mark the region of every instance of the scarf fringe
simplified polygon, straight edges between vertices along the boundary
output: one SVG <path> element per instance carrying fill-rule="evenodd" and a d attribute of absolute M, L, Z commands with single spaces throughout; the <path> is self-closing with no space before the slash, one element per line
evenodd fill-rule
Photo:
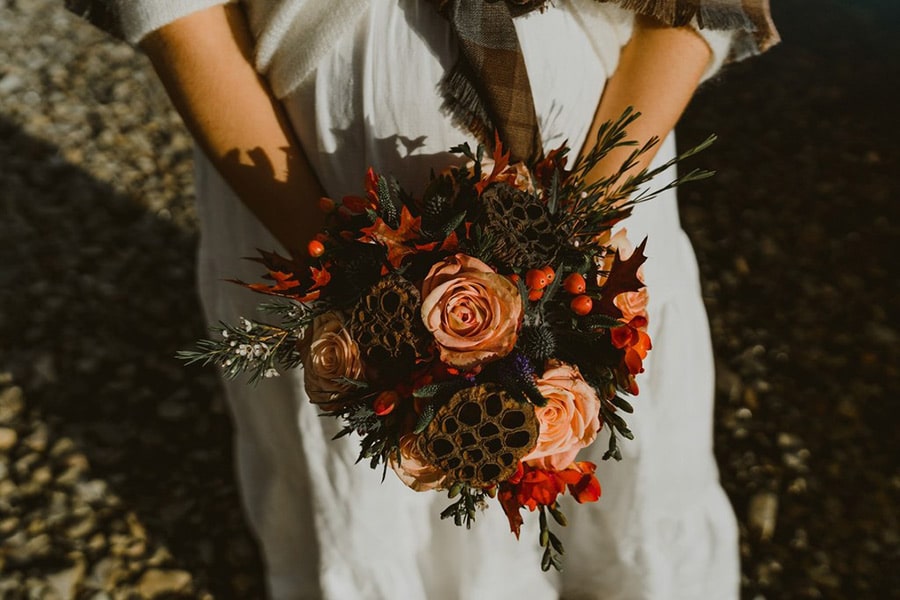
<path fill-rule="evenodd" d="M 738 29 L 754 31 L 756 26 L 743 9 L 741 2 L 734 2 L 730 5 L 718 3 L 712 5 L 708 2 L 696 0 L 677 0 L 673 2 L 660 2 L 656 0 L 600 0 L 618 4 L 621 8 L 654 18 L 667 25 L 678 27 L 690 25 L 696 17 L 698 27 L 717 30 Z"/>
<path fill-rule="evenodd" d="M 442 79 L 439 84 L 439 91 L 443 100 L 442 108 L 448 115 L 455 125 L 474 134 L 479 141 L 486 144 L 490 147 L 493 141 L 490 134 L 494 129 L 494 124 L 487 111 L 481 96 L 473 83 L 472 79 L 464 70 L 461 63 L 457 63 Z"/>

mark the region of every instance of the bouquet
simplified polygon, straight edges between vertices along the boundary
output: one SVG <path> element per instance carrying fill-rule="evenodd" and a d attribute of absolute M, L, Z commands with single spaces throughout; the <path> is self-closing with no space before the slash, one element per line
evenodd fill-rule
<path fill-rule="evenodd" d="M 593 463 L 576 460 L 578 451 L 594 443 L 603 427 L 610 433 L 604 459 L 620 458 L 619 439 L 633 437 L 622 415 L 633 411 L 627 396 L 639 393 L 635 379 L 651 346 L 647 331 L 646 292 L 640 276 L 646 240 L 633 249 L 623 234 L 611 235 L 612 227 L 630 213 L 632 207 L 679 183 L 709 175 L 696 170 L 652 192 L 643 185 L 674 162 L 706 146 L 711 140 L 660 167 L 625 176 L 657 140 L 640 146 L 626 139 L 625 129 L 638 115 L 630 110 L 601 128 L 595 148 L 567 170 L 568 152 L 564 145 L 533 165 L 511 164 L 498 139 L 491 160 L 465 144 L 453 148 L 463 163 L 433 175 L 422 195 L 409 195 L 391 177 L 368 170 L 364 195 L 319 201 L 329 215 L 327 228 L 308 244 L 308 256 L 285 257 L 262 251 L 256 260 L 266 267 L 265 282 L 240 284 L 282 300 L 261 306 L 277 318 L 278 324 L 246 319 L 219 327 L 215 339 L 201 341 L 197 350 L 180 353 L 189 362 L 215 363 L 231 378 L 247 371 L 253 381 L 303 364 L 306 393 L 324 414 L 343 421 L 338 437 L 356 433 L 360 439 L 359 460 L 393 472 L 414 491 L 447 490 L 452 502 L 440 515 L 470 528 L 478 509 L 496 497 L 517 537 L 523 522 L 521 508 L 539 512 L 542 569 L 560 568 L 563 547 L 549 523 L 566 524 L 558 499 L 567 492 L 579 503 L 598 501 L 601 492 Z M 635 146 L 617 173 L 590 183 L 585 176 L 609 151 L 621 146 Z"/>

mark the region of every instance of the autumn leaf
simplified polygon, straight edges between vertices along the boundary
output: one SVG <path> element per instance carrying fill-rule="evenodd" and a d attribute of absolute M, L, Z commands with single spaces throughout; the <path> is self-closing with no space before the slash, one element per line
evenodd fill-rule
<path fill-rule="evenodd" d="M 331 275 L 327 268 L 328 264 L 319 269 L 310 266 L 310 270 L 313 284 L 309 289 L 309 292 L 323 287 L 329 283 L 331 279 Z"/>
<path fill-rule="evenodd" d="M 498 176 L 506 169 L 509 164 L 510 154 L 510 150 L 503 154 L 503 147 L 499 137 L 499 134 L 495 132 L 495 146 L 493 154 L 493 167 L 490 175 L 475 184 L 475 188 L 479 196 L 480 196 L 486 187 L 498 179 Z"/>
<path fill-rule="evenodd" d="M 616 250 L 616 256 L 605 283 L 601 289 L 601 298 L 597 307 L 601 313 L 616 317 L 621 317 L 623 312 L 616 306 L 613 301 L 617 295 L 625 292 L 636 291 L 645 286 L 638 276 L 638 270 L 647 259 L 643 252 L 647 242 L 647 237 L 641 243 L 627 260 L 622 259 L 620 253 Z"/>
<path fill-rule="evenodd" d="M 404 257 L 416 252 L 414 244 L 408 244 L 420 237 L 420 227 L 421 217 L 413 217 L 406 206 L 402 206 L 399 226 L 395 229 L 391 227 L 379 217 L 372 226 L 361 229 L 362 237 L 358 238 L 359 241 L 379 243 L 386 247 L 388 262 L 395 268 L 399 267 Z"/>

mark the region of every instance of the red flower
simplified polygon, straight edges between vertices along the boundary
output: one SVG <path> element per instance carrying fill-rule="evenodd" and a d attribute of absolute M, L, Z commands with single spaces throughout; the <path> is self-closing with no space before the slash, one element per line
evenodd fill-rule
<path fill-rule="evenodd" d="M 629 323 L 610 329 L 610 339 L 614 346 L 625 351 L 623 362 L 629 374 L 634 375 L 643 372 L 643 362 L 652 346 L 649 335 L 643 330 L 647 324 L 646 318 L 637 315 Z"/>
<path fill-rule="evenodd" d="M 532 512 L 540 506 L 552 506 L 557 500 L 558 496 L 568 489 L 577 502 L 581 503 L 597 501 L 601 494 L 600 484 L 594 474 L 597 465 L 589 462 L 575 462 L 565 469 L 557 471 L 534 468 L 520 462 L 516 473 L 501 485 L 497 496 L 509 521 L 511 531 L 518 537 L 523 520 L 519 511 L 521 507 L 526 507 Z"/>
<path fill-rule="evenodd" d="M 601 497 L 601 489 L 599 481 L 594 474 L 596 469 L 596 464 L 589 462 L 575 462 L 567 469 L 558 474 L 566 481 L 569 492 L 575 499 L 578 503 L 595 502 Z"/>

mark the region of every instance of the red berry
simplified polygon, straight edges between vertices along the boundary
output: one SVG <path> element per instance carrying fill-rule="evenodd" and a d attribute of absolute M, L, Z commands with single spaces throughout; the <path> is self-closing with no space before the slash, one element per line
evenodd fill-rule
<path fill-rule="evenodd" d="M 389 390 L 380 393 L 374 402 L 373 409 L 377 416 L 384 416 L 391 413 L 399 402 L 400 398 L 399 394 L 395 391 Z"/>
<path fill-rule="evenodd" d="M 531 290 L 541 290 L 547 286 L 549 282 L 544 271 L 537 269 L 530 269 L 526 274 L 526 286 Z"/>
<path fill-rule="evenodd" d="M 586 282 L 583 276 L 578 273 L 572 273 L 564 279 L 563 285 L 567 292 L 574 295 L 583 294 L 586 289 Z"/>
<path fill-rule="evenodd" d="M 544 273 L 547 278 L 548 283 L 552 282 L 555 278 L 555 271 L 553 267 L 548 265 L 540 269 Z"/>
<path fill-rule="evenodd" d="M 513 273 L 509 275 L 509 277 L 510 281 L 516 284 L 520 281 L 521 277 L 517 274 Z"/>
<path fill-rule="evenodd" d="M 529 290 L 528 297 L 530 301 L 536 301 L 541 299 L 543 295 L 543 289 L 533 289 Z"/>
<path fill-rule="evenodd" d="M 588 295 L 578 295 L 571 300 L 570 305 L 571 310 L 580 316 L 585 316 L 591 312 L 593 301 Z"/>
<path fill-rule="evenodd" d="M 320 240 L 314 239 L 309 242 L 307 249 L 310 256 L 316 258 L 320 257 L 324 254 L 325 250 L 325 246 Z"/>

